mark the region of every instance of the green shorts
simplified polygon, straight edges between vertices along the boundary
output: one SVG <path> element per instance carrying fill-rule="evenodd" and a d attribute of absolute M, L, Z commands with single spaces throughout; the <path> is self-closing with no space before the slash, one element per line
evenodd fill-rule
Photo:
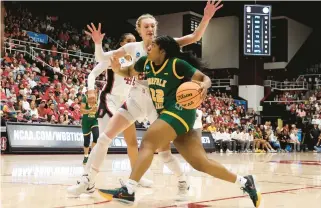
<path fill-rule="evenodd" d="M 82 131 L 84 136 L 91 134 L 92 130 L 92 128 L 97 127 L 98 127 L 98 121 L 97 119 L 83 118 L 82 121 Z"/>
<path fill-rule="evenodd" d="M 192 129 L 193 129 L 194 124 L 196 119 L 196 111 L 195 109 L 191 110 L 184 109 L 176 105 L 177 106 L 174 105 L 161 112 L 159 118 L 160 119 L 166 122 L 173 127 L 177 135 L 178 136 L 186 133 Z"/>

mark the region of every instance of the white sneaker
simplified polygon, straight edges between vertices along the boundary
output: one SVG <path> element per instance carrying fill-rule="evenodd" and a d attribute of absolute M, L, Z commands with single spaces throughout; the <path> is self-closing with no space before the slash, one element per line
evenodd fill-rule
<path fill-rule="evenodd" d="M 223 153 L 223 149 L 220 149 L 220 153 Z"/>
<path fill-rule="evenodd" d="M 178 181 L 178 195 L 185 195 L 188 191 L 190 187 L 187 181 Z"/>
<path fill-rule="evenodd" d="M 80 181 L 77 181 L 77 185 L 74 185 L 67 188 L 67 193 L 73 195 L 78 196 L 82 194 L 91 194 L 95 192 L 95 183 L 90 182 L 88 175 L 83 175 Z"/>
<path fill-rule="evenodd" d="M 226 151 L 226 153 L 232 153 L 232 150 L 231 152 L 228 148 Z"/>
<path fill-rule="evenodd" d="M 148 188 L 152 187 L 154 182 L 151 180 L 145 178 L 141 178 L 141 179 L 138 184 L 143 187 Z"/>

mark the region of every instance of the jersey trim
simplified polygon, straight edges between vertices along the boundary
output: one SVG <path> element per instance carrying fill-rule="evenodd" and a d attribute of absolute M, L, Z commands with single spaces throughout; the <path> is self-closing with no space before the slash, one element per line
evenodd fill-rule
<path fill-rule="evenodd" d="M 166 66 L 169 60 L 168 58 L 163 64 L 161 68 L 156 72 L 155 71 L 153 64 L 152 60 L 151 62 L 151 66 L 152 70 L 155 75 L 159 74 Z"/>
<path fill-rule="evenodd" d="M 186 128 L 186 132 L 190 131 L 189 130 L 189 126 L 188 125 L 183 118 L 182 118 L 176 114 L 168 111 L 166 110 L 164 110 L 160 113 L 164 113 L 169 115 L 175 118 L 181 122 L 184 126 Z"/>
<path fill-rule="evenodd" d="M 147 58 L 144 64 L 144 68 L 143 68 L 145 71 L 145 68 L 149 60 Z"/>
<path fill-rule="evenodd" d="M 176 78 L 181 79 L 185 78 L 183 77 L 185 76 L 179 76 L 176 71 L 176 63 L 177 59 L 176 57 L 173 61 L 172 65 L 173 73 L 176 77 Z"/>

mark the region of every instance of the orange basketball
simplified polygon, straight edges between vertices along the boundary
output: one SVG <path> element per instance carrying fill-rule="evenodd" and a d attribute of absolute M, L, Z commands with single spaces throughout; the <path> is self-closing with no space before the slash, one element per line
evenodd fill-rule
<path fill-rule="evenodd" d="M 182 84 L 181 84 L 177 90 L 176 95 L 176 99 L 178 104 L 180 104 L 183 108 L 188 109 L 196 109 L 202 102 L 201 96 L 201 92 L 199 91 L 200 87 L 197 83 L 193 82 L 186 82 Z"/>

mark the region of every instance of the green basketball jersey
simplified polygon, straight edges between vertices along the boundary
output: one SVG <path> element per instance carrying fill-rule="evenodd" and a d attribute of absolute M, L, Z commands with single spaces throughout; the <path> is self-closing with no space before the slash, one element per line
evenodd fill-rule
<path fill-rule="evenodd" d="M 160 66 L 155 66 L 155 64 L 147 59 L 147 56 L 144 56 L 137 61 L 135 65 L 135 70 L 138 72 L 143 72 L 147 79 L 152 99 L 154 103 L 156 109 L 159 114 L 163 109 L 167 109 L 172 106 L 176 104 L 176 93 L 177 89 L 185 80 L 189 80 L 193 76 L 196 71 L 196 69 L 185 61 L 177 58 L 172 58 L 168 59 Z"/>
<path fill-rule="evenodd" d="M 89 106 L 87 96 L 88 95 L 84 94 L 82 96 L 82 103 L 85 103 L 86 105 L 85 110 L 90 110 L 91 108 Z M 83 119 L 96 119 L 96 112 L 92 112 L 94 113 L 87 114 L 83 114 Z"/>

